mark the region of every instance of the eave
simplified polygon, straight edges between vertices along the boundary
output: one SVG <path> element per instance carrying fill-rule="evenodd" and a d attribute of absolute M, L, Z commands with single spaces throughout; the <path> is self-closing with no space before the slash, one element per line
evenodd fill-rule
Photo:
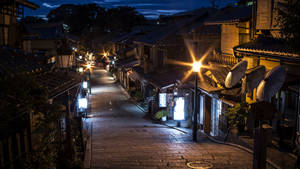
<path fill-rule="evenodd" d="M 39 6 L 38 5 L 26 0 L 16 0 L 16 2 L 31 9 L 35 10 L 39 8 L 41 7 Z"/>
<path fill-rule="evenodd" d="M 300 63 L 300 56 L 299 54 L 284 52 L 274 51 L 270 51 L 258 49 L 252 49 L 236 47 L 237 48 L 233 48 L 235 57 L 240 58 L 245 57 L 243 56 L 254 57 L 264 57 L 268 58 L 277 59 L 281 60 L 281 61 L 294 62 Z"/>

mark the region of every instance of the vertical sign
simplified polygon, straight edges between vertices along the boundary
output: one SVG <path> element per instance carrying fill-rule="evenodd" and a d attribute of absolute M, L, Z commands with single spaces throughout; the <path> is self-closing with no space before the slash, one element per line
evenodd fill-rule
<path fill-rule="evenodd" d="M 167 94 L 165 93 L 159 93 L 159 107 L 167 107 L 167 96 L 166 98 Z"/>

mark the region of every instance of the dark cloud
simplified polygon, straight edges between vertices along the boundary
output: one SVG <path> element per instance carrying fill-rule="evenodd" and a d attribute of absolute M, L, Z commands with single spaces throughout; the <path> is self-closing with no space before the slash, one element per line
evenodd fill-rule
<path fill-rule="evenodd" d="M 39 5 L 40 9 L 33 11 L 29 9 L 25 9 L 25 15 L 32 15 L 45 17 L 49 11 L 63 4 L 80 4 L 95 3 L 103 7 L 107 8 L 111 8 L 119 6 L 130 6 L 136 8 L 139 12 L 143 14 L 149 18 L 157 18 L 160 14 L 167 15 L 171 15 L 176 13 L 194 9 L 210 6 L 211 2 L 210 0 L 29 0 Z M 227 4 L 236 2 L 238 0 L 216 0 L 221 7 Z"/>

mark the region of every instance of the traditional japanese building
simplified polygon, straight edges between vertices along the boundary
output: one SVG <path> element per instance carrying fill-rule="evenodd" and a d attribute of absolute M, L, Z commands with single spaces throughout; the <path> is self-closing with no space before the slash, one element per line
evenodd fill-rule
<path fill-rule="evenodd" d="M 23 48 L 26 53 L 35 53 L 41 55 L 45 59 L 47 63 L 54 63 L 58 67 L 65 68 L 72 67 L 74 59 L 73 53 L 70 41 L 68 39 L 67 32 L 64 27 L 64 24 L 60 23 L 47 23 L 43 24 L 24 24 L 25 32 L 23 44 Z"/>
<path fill-rule="evenodd" d="M 300 71 L 299 73 L 300 59 L 300 55 L 291 49 L 286 41 L 281 38 L 280 29 L 280 23 L 278 19 L 278 9 L 283 1 L 279 0 L 274 1 L 268 0 L 257 0 L 253 9 L 253 40 L 250 42 L 238 45 L 233 48 L 234 52 L 236 58 L 248 58 L 252 60 L 252 67 L 264 67 L 267 72 L 278 66 L 284 67 L 286 72 L 285 81 L 282 88 L 272 97 L 271 101 L 276 110 L 273 116 L 274 117 L 271 124 L 273 128 L 273 140 L 278 141 L 281 146 L 286 145 L 289 147 L 295 146 L 296 131 L 299 131 L 299 91 Z M 247 93 L 246 101 L 252 103 L 257 101 L 257 87 Z"/>

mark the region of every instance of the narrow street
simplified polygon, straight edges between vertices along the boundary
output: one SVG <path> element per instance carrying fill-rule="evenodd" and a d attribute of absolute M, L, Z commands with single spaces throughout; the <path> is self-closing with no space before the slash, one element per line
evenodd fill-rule
<path fill-rule="evenodd" d="M 205 138 L 200 138 L 198 143 L 191 142 L 192 136 L 186 133 L 160 124 L 155 124 L 150 121 L 143 118 L 144 114 L 138 107 L 128 100 L 128 96 L 124 91 L 104 69 L 95 69 L 92 75 L 92 94 L 90 98 L 91 110 L 92 116 L 89 120 L 92 127 L 91 142 L 91 168 L 96 169 L 102 169 L 107 168 L 114 169 L 125 168 L 129 169 L 156 168 L 189 168 L 188 165 L 192 165 L 195 169 L 200 166 L 210 168 L 236 168 L 240 169 L 247 168 L 252 168 L 252 155 L 244 151 L 234 147 L 214 143 Z"/>

